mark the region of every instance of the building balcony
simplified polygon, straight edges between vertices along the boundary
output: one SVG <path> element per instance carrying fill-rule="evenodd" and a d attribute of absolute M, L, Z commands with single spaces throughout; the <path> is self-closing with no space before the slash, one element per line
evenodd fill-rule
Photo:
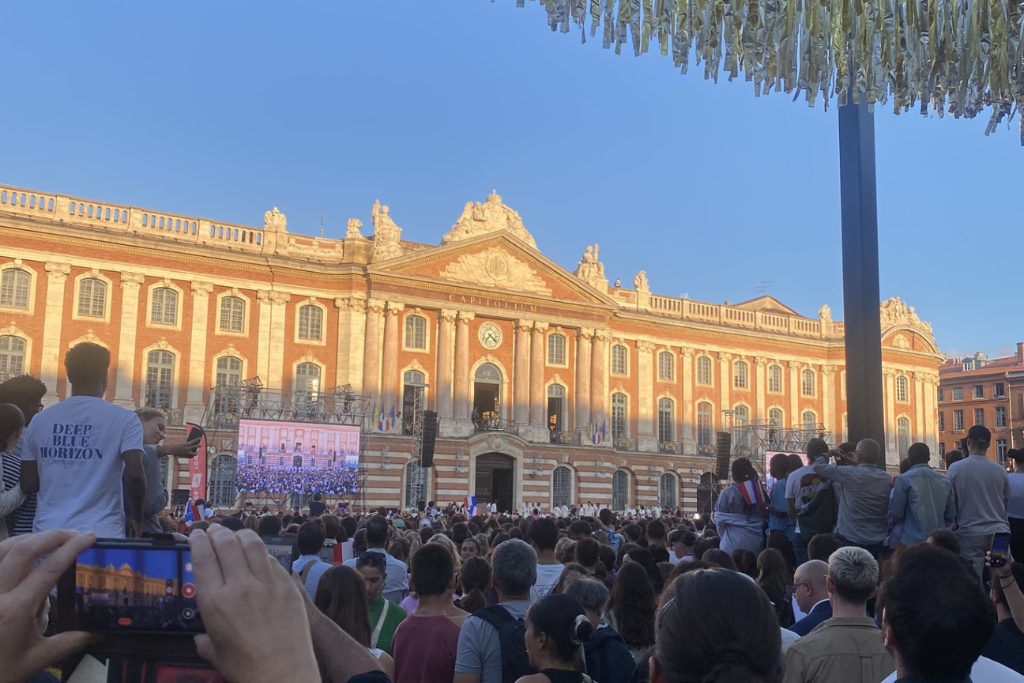
<path fill-rule="evenodd" d="M 681 442 L 667 441 L 658 441 L 658 452 L 664 454 L 673 454 L 677 455 L 683 453 L 683 447 Z"/>
<path fill-rule="evenodd" d="M 613 447 L 616 451 L 639 452 L 639 442 L 637 438 L 620 437 L 613 439 Z"/>
<path fill-rule="evenodd" d="M 478 418 L 473 420 L 474 430 L 475 433 L 489 432 L 499 432 L 519 435 L 520 427 L 518 423 L 500 418 L 493 417 L 491 418 Z"/>

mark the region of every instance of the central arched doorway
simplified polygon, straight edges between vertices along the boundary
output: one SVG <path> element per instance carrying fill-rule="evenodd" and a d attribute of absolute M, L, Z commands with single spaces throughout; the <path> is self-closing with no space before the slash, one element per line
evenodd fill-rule
<path fill-rule="evenodd" d="M 475 495 L 478 506 L 484 506 L 492 502 L 496 503 L 499 512 L 513 511 L 513 502 L 515 487 L 515 460 L 510 456 L 497 453 L 487 453 L 476 458 Z"/>

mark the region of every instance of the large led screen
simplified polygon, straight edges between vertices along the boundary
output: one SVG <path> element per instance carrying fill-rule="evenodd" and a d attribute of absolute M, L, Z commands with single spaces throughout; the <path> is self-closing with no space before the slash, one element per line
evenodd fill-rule
<path fill-rule="evenodd" d="M 301 494 L 322 493 L 326 495 L 352 497 L 357 492 L 360 431 L 359 426 L 333 425 L 241 419 L 239 423 L 237 472 L 238 491 Z"/>

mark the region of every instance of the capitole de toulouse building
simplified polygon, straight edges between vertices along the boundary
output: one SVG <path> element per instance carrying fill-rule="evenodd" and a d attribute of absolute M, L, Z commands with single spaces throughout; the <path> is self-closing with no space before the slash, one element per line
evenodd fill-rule
<path fill-rule="evenodd" d="M 597 245 L 588 247 L 573 272 L 544 257 L 518 214 L 493 193 L 482 202 L 469 202 L 439 245 L 405 242 L 387 207 L 374 204 L 369 238 L 352 218 L 345 239 L 320 239 L 288 232 L 284 214 L 268 210 L 259 228 L 0 185 L 0 375 L 32 374 L 44 379 L 49 404 L 68 395 L 61 359 L 69 347 L 86 339 L 105 345 L 114 359 L 107 398 L 130 409 L 147 404 L 167 411 L 173 425 L 207 418 L 212 387 L 258 376 L 265 390 L 309 393 L 348 385 L 389 417 L 394 406 L 397 418 L 386 433 L 368 423 L 361 464 L 361 504 L 396 508 L 412 505 L 410 487 L 417 469 L 401 414 L 405 385 L 426 383 L 426 405 L 440 416 L 434 466 L 426 474 L 426 499 L 451 502 L 475 494 L 479 504 L 495 499 L 501 508 L 594 501 L 618 508 L 661 505 L 693 511 L 708 503 L 717 431 L 731 429 L 734 453 L 757 455 L 777 442 L 824 432 L 833 443 L 844 439 L 846 418 L 843 326 L 824 305 L 815 318 L 804 317 L 770 296 L 724 305 L 652 294 L 644 272 L 625 284 L 607 282 Z M 888 465 L 893 466 L 914 440 L 936 446 L 938 367 L 943 360 L 927 323 L 898 298 L 881 303 Z M 233 433 L 211 434 L 216 453 L 209 465 L 210 499 L 222 507 L 235 505 Z M 164 463 L 173 503 L 188 499 L 187 460 Z"/>

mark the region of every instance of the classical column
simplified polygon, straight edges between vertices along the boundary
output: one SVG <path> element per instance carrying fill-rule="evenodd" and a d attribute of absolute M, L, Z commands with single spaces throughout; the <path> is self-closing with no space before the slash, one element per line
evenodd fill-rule
<path fill-rule="evenodd" d="M 529 389 L 531 373 L 530 362 L 530 336 L 535 322 L 527 320 L 517 320 L 515 327 L 514 366 L 512 370 L 513 380 L 513 402 L 512 421 L 520 425 L 526 425 L 530 422 Z"/>
<path fill-rule="evenodd" d="M 144 275 L 137 273 L 121 272 L 121 286 L 122 290 L 120 331 L 117 361 L 116 381 L 114 403 L 123 407 L 133 410 L 137 407 L 133 395 L 134 370 L 139 306 L 139 295 L 140 287 L 144 281 Z"/>
<path fill-rule="evenodd" d="M 43 402 L 49 405 L 58 401 L 57 387 L 58 375 L 61 362 L 61 339 L 66 283 L 70 270 L 70 264 L 47 262 L 44 267 L 48 277 L 45 314 L 43 326 L 43 340 L 40 372 L 41 378 L 48 390 Z"/>
<path fill-rule="evenodd" d="M 351 386 L 355 393 L 362 392 L 362 373 L 366 316 L 366 302 L 365 295 L 361 293 L 352 293 L 347 296 L 335 298 L 334 302 L 338 310 L 338 322 L 337 335 L 338 343 L 336 376 L 335 383 L 337 387 Z"/>
<path fill-rule="evenodd" d="M 758 356 L 753 358 L 756 376 L 755 413 L 751 419 L 755 421 L 762 421 L 767 420 L 766 404 L 767 392 L 766 369 L 768 363 L 768 358 Z"/>
<path fill-rule="evenodd" d="M 608 399 L 608 382 L 607 363 L 609 334 L 608 330 L 598 329 L 594 333 L 591 361 L 591 397 L 590 401 L 592 421 L 597 428 L 605 427 L 606 444 L 611 444 L 611 429 L 607 422 L 606 407 Z"/>
<path fill-rule="evenodd" d="M 256 374 L 262 381 L 264 386 L 268 388 L 274 386 L 270 382 L 270 332 L 272 316 L 271 294 L 270 290 L 260 290 L 256 292 L 259 305 L 259 318 L 257 340 Z"/>
<path fill-rule="evenodd" d="M 926 372 L 923 376 L 923 384 L 925 419 L 923 426 L 924 432 L 924 441 L 929 447 L 933 458 L 938 458 L 937 410 L 937 397 L 938 375 Z"/>
<path fill-rule="evenodd" d="M 443 419 L 449 419 L 453 417 L 452 388 L 453 377 L 454 329 L 457 311 L 449 309 L 441 309 L 439 319 L 439 331 L 436 344 L 437 362 L 437 371 L 433 389 L 433 394 L 435 398 L 439 417 Z"/>
<path fill-rule="evenodd" d="M 795 361 L 789 361 L 790 379 L 789 386 L 790 402 L 789 417 L 788 421 L 790 426 L 802 425 L 802 420 L 800 415 L 799 402 L 802 390 L 801 371 L 804 366 L 802 363 Z"/>
<path fill-rule="evenodd" d="M 381 392 L 383 397 L 381 409 L 389 412 L 393 407 L 397 414 L 401 409 L 397 398 L 401 379 L 399 375 L 398 358 L 402 333 L 400 316 L 405 304 L 388 301 L 385 320 L 382 380 Z"/>
<path fill-rule="evenodd" d="M 575 380 L 576 378 L 575 399 L 575 429 L 584 429 L 591 422 L 590 413 L 591 408 L 590 403 L 591 357 L 593 330 L 579 329 L 576 333 L 577 346 Z"/>
<path fill-rule="evenodd" d="M 822 365 L 820 368 L 821 377 L 822 407 L 822 421 L 826 430 L 830 431 L 833 435 L 841 431 L 841 424 L 837 430 L 835 415 L 835 388 L 834 379 L 837 369 L 835 365 Z"/>
<path fill-rule="evenodd" d="M 884 446 L 887 465 L 898 465 L 900 458 L 897 443 L 895 392 L 895 379 L 897 372 L 892 368 L 883 368 L 885 394 L 885 415 L 884 420 L 886 436 Z"/>
<path fill-rule="evenodd" d="M 203 398 L 204 388 L 211 385 L 206 378 L 206 355 L 209 309 L 209 297 L 213 290 L 213 284 L 205 282 L 191 282 L 191 289 L 193 297 L 187 395 L 184 409 L 186 421 L 197 423 L 201 421 L 205 408 Z"/>
<path fill-rule="evenodd" d="M 681 347 L 682 361 L 682 404 L 683 412 L 679 438 L 682 442 L 684 454 L 695 454 L 696 450 L 694 405 L 693 392 L 694 379 L 693 374 L 693 367 L 695 350 L 687 347 Z"/>
<path fill-rule="evenodd" d="M 470 336 L 469 332 L 470 324 L 475 317 L 473 313 L 459 312 L 456 324 L 455 347 L 455 391 L 454 395 L 455 419 L 468 422 L 471 418 L 471 404 L 472 400 L 470 374 Z"/>
<path fill-rule="evenodd" d="M 638 449 L 645 452 L 658 452 L 658 440 L 655 434 L 656 411 L 654 405 L 654 379 L 653 356 L 654 343 L 644 340 L 637 340 L 637 394 L 636 399 L 638 423 L 637 427 Z"/>
<path fill-rule="evenodd" d="M 285 353 L 285 333 L 288 313 L 287 305 L 291 298 L 290 294 L 278 291 L 270 291 L 269 298 L 271 309 L 268 379 L 266 386 L 273 387 L 285 387 L 285 379 L 284 357 Z"/>
<path fill-rule="evenodd" d="M 545 378 L 544 374 L 546 358 L 545 339 L 545 332 L 548 328 L 548 323 L 537 322 L 533 325 L 530 364 L 530 424 L 542 430 L 547 437 Z M 538 431 L 537 435 L 538 441 L 542 432 Z"/>
<path fill-rule="evenodd" d="M 720 373 L 720 404 L 719 408 L 722 411 L 731 409 L 732 363 L 733 354 L 727 353 L 719 353 Z"/>
<path fill-rule="evenodd" d="M 385 302 L 375 299 L 368 299 L 366 303 L 366 313 L 363 372 L 363 392 L 372 398 L 372 406 L 381 407 L 376 403 L 380 397 L 381 361 L 381 317 L 384 310 Z"/>
<path fill-rule="evenodd" d="M 925 441 L 924 436 L 925 412 L 924 397 L 922 373 L 918 372 L 908 374 L 909 381 L 913 382 L 915 413 L 914 421 L 911 434 L 911 442 Z"/>

